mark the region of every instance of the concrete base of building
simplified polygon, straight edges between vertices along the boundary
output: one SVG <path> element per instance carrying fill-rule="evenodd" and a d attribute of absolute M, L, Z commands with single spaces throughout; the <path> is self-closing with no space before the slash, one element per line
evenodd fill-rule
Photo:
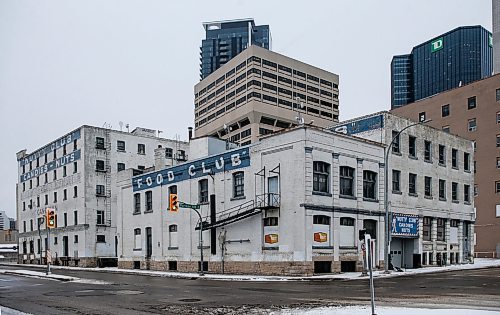
<path fill-rule="evenodd" d="M 53 259 L 52 265 L 59 266 L 81 267 L 90 268 L 98 267 L 98 258 L 94 257 L 89 257 L 75 258 L 67 257 L 69 258 L 60 257 L 62 258 Z M 40 258 L 36 258 L 32 259 L 28 255 L 28 259 L 24 259 L 24 255 L 19 255 L 17 261 L 18 264 L 31 264 L 46 265 L 46 261 L 44 257 L 40 261 Z"/>

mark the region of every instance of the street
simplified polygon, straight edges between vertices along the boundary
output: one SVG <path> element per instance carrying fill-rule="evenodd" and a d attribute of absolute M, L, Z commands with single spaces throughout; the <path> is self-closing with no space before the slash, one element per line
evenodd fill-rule
<path fill-rule="evenodd" d="M 340 305 L 365 305 L 369 303 L 368 280 L 297 281 L 261 282 L 194 280 L 82 271 L 56 270 L 55 273 L 81 278 L 83 281 L 69 282 L 4 274 L 0 274 L 0 305 L 32 314 L 149 314 L 153 313 L 174 314 L 264 314 L 286 308 L 305 308 Z M 468 270 L 379 279 L 375 281 L 376 304 L 380 306 L 407 306 L 437 308 L 464 308 L 494 310 L 500 310 L 500 267 L 486 269 Z M 2 269 L 29 269 L 23 266 L 2 266 Z"/>

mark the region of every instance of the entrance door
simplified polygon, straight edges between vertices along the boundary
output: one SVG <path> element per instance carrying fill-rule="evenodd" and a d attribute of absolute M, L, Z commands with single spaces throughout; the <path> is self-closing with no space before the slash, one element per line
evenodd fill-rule
<path fill-rule="evenodd" d="M 152 229 L 151 227 L 147 227 L 146 230 L 146 258 L 150 258 L 152 255 Z"/>
<path fill-rule="evenodd" d="M 63 242 L 63 255 L 61 256 L 68 257 L 68 251 L 69 253 L 68 244 L 68 236 L 63 236 L 62 240 Z"/>
<path fill-rule="evenodd" d="M 279 185 L 278 176 L 268 177 L 268 194 L 269 192 L 268 199 L 268 205 L 271 206 L 278 206 L 279 202 L 278 196 L 279 192 Z"/>
<path fill-rule="evenodd" d="M 401 268 L 402 266 L 402 260 L 403 244 L 402 240 L 397 238 L 393 238 L 390 244 L 391 264 L 395 267 Z"/>

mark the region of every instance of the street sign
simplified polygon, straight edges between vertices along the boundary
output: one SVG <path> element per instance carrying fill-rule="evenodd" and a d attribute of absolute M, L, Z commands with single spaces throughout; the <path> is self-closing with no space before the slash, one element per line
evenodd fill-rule
<path fill-rule="evenodd" d="M 199 209 L 200 209 L 200 205 L 199 204 L 193 205 L 195 204 L 188 204 L 183 202 L 179 202 L 179 207 L 182 208 Z"/>

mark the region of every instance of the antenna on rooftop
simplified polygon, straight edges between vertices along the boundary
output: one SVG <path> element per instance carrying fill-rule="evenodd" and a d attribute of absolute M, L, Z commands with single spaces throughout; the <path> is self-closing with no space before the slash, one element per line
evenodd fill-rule
<path fill-rule="evenodd" d="M 120 131 L 122 131 L 122 128 L 124 123 L 121 121 L 119 121 Z"/>

